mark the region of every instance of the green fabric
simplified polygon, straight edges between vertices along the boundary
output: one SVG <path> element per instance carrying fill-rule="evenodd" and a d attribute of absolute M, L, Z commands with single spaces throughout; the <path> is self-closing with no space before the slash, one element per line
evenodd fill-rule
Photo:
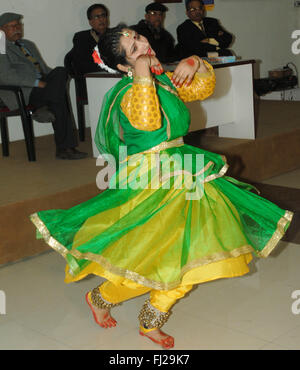
<path fill-rule="evenodd" d="M 132 85 L 132 80 L 128 77 L 124 77 L 116 86 L 109 90 L 104 99 L 95 136 L 95 142 L 98 149 L 102 155 L 111 154 L 117 159 L 119 158 L 120 147 L 126 147 L 128 156 L 151 148 L 159 144 L 163 141 L 169 141 L 187 134 L 190 121 L 190 117 L 189 112 L 184 103 L 176 96 L 156 83 L 156 89 L 159 101 L 163 108 L 161 112 L 162 120 L 162 125 L 160 129 L 153 131 L 144 131 L 134 128 L 130 123 L 120 108 L 120 104 L 124 95 Z M 172 84 L 167 76 L 164 74 L 156 77 L 159 82 L 173 89 Z M 171 122 L 169 138 L 167 132 L 168 126 L 167 118 Z M 121 138 L 121 127 L 123 130 L 123 138 Z"/>
<path fill-rule="evenodd" d="M 223 176 L 227 167 L 222 156 L 188 145 L 171 148 L 161 151 L 159 156 L 160 162 L 159 169 L 149 153 L 143 156 L 137 152 L 150 148 L 166 140 L 172 140 L 187 133 L 189 122 L 189 112 L 179 98 L 162 87 L 157 85 L 157 91 L 160 103 L 170 122 L 169 139 L 167 119 L 163 118 L 161 129 L 154 132 L 141 131 L 133 128 L 127 120 L 120 107 L 121 99 L 130 87 L 131 82 L 126 76 L 112 89 L 106 95 L 101 112 L 95 140 L 101 154 L 109 153 L 118 158 L 120 148 L 128 145 L 128 154 L 135 154 L 131 157 L 137 164 L 127 167 L 125 162 L 118 169 L 110 183 L 115 185 L 88 201 L 66 210 L 48 210 L 38 212 L 38 216 L 49 232 L 45 237 L 50 235 L 55 242 L 55 248 L 63 254 L 74 276 L 78 274 L 94 261 L 122 276 L 129 276 L 135 281 L 162 290 L 177 287 L 185 272 L 192 268 L 218 260 L 251 252 L 259 254 L 267 248 L 267 255 L 283 235 L 280 225 L 286 230 L 291 218 L 286 216 L 286 212 L 267 200 L 253 193 L 251 185 Z M 173 174 L 166 183 L 161 183 L 154 189 L 150 187 L 153 174 L 158 177 L 160 172 L 169 167 L 172 172 L 184 167 L 184 160 L 189 155 L 191 159 L 187 171 L 187 177 L 201 196 L 192 201 L 188 196 L 191 192 L 178 173 Z M 159 81 L 172 87 L 167 76 L 163 75 L 158 77 Z M 201 175 L 195 176 L 191 175 L 199 172 L 199 164 L 207 169 Z M 133 186 L 140 183 L 147 186 Z M 121 139 L 121 126 L 124 132 Z M 183 185 L 177 189 L 176 184 Z M 40 228 L 41 234 L 45 230 Z"/>
<path fill-rule="evenodd" d="M 97 147 L 99 151 L 102 155 L 111 154 L 117 159 L 119 155 L 119 148 L 126 145 L 121 138 L 120 129 L 120 104 L 122 100 L 123 96 L 126 92 L 132 85 L 132 80 L 125 77 L 120 81 L 106 93 L 102 103 L 102 108 L 100 114 L 99 120 L 95 135 L 95 142 Z"/>

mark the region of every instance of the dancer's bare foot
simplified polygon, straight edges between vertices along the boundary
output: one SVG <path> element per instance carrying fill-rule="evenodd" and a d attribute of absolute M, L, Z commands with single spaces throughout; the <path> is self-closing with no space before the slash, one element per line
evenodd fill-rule
<path fill-rule="evenodd" d="M 171 336 L 165 333 L 159 329 L 156 329 L 149 331 L 146 330 L 141 327 L 140 328 L 140 334 L 147 337 L 154 342 L 160 345 L 165 349 L 169 349 L 173 347 L 174 347 L 174 338 Z"/>
<path fill-rule="evenodd" d="M 96 307 L 91 301 L 90 295 L 89 291 L 86 295 L 86 300 L 92 311 L 95 320 L 97 324 L 104 328 L 106 328 L 115 327 L 117 323 L 115 319 L 110 315 L 110 310 L 108 309 L 103 309 Z"/>

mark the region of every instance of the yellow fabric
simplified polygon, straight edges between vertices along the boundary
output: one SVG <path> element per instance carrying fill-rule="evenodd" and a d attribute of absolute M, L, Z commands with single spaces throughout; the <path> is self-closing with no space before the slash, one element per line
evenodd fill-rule
<path fill-rule="evenodd" d="M 77 275 L 76 281 L 89 274 L 94 273 L 118 284 L 126 280 L 158 290 L 167 290 L 175 288 L 181 284 L 188 285 L 203 282 L 215 277 L 215 271 L 208 266 L 213 266 L 213 263 L 223 260 L 228 261 L 232 258 L 249 253 L 251 249 L 246 238 L 239 227 L 240 223 L 236 210 L 227 197 L 219 193 L 211 183 L 205 183 L 205 190 L 207 198 L 203 198 L 201 203 L 193 202 L 193 215 L 191 221 L 191 240 L 200 241 L 193 233 L 198 233 L 200 223 L 202 230 L 201 244 L 204 248 L 193 248 L 195 255 L 190 254 L 191 263 L 187 260 L 180 280 L 174 280 L 173 273 L 176 268 L 181 268 L 181 258 L 174 260 L 173 251 L 177 248 L 182 248 L 181 228 L 184 227 L 189 207 L 185 198 L 178 196 L 182 189 L 176 189 L 164 197 L 158 207 L 162 206 L 166 202 L 170 203 L 169 207 L 162 207 L 158 213 L 147 221 L 143 228 L 142 238 L 140 232 L 134 229 L 112 243 L 100 256 L 89 253 L 80 257 L 93 261 Z M 137 205 L 146 201 L 157 189 L 149 189 L 140 193 L 130 202 L 124 203 L 121 207 L 113 208 L 89 218 L 77 233 L 73 241 L 73 248 L 84 244 L 98 234 L 100 229 L 104 232 L 113 224 L 127 215 Z M 219 228 L 228 227 L 235 231 L 236 239 L 241 247 L 231 251 L 231 238 L 227 242 L 227 250 L 221 250 L 217 234 L 209 232 L 214 228 L 215 218 L 211 216 L 212 201 L 214 205 L 214 214 L 219 220 Z M 144 277 L 144 262 L 148 263 L 152 261 L 153 268 L 147 271 L 147 278 Z M 156 266 L 158 262 L 164 265 L 164 269 L 158 273 Z M 207 257 L 205 244 L 209 242 L 211 254 Z M 159 224 L 164 230 L 163 234 L 155 232 Z M 67 273 L 66 282 L 75 281 L 71 275 Z M 129 178 L 134 168 L 129 166 L 127 169 Z M 174 225 L 174 214 L 178 214 L 178 221 Z M 150 159 L 150 154 L 146 154 L 144 164 Z M 162 248 L 151 248 L 158 244 Z M 241 274 L 248 272 L 243 268 Z M 224 270 L 226 278 L 228 275 L 227 270 Z M 207 272 L 204 276 L 202 268 Z M 193 275 L 194 270 L 199 272 Z M 224 277 L 222 272 L 219 277 Z M 165 283 L 159 283 L 162 279 Z M 204 265 L 208 265 L 207 270 Z"/>
<path fill-rule="evenodd" d="M 220 252 L 218 238 L 210 233 L 210 223 L 215 221 L 209 215 L 211 205 L 203 201 L 201 205 L 195 202 L 190 232 L 195 233 L 199 228 L 199 221 L 204 220 L 202 227 L 203 242 L 210 240 L 211 252 L 209 260 L 200 254 L 196 256 L 191 255 L 192 260 L 197 261 L 191 265 L 187 262 L 181 281 L 172 286 L 167 281 L 173 281 L 172 272 L 176 263 L 182 263 L 173 259 L 171 244 L 181 246 L 180 229 L 181 223 L 174 225 L 174 213 L 181 213 L 183 225 L 188 209 L 185 204 L 186 200 L 181 197 L 177 196 L 181 189 L 176 189 L 162 200 L 162 204 L 172 199 L 172 210 L 165 207 L 159 210 L 159 219 L 152 217 L 143 228 L 143 238 L 133 230 L 129 231 L 126 235 L 111 244 L 110 249 L 111 256 L 110 261 L 106 259 L 107 251 L 103 251 L 102 256 L 88 265 L 74 278 L 66 269 L 66 283 L 79 280 L 90 274 L 95 274 L 103 277 L 117 285 L 123 284 L 133 289 L 141 285 L 158 290 L 169 290 L 184 285 L 190 285 L 224 277 L 239 276 L 248 272 L 247 264 L 250 257 L 246 238 L 236 226 L 239 222 L 235 209 L 227 197 L 221 196 L 210 183 L 205 183 L 206 194 L 215 203 L 214 211 L 219 220 L 225 219 L 228 228 L 230 219 L 230 228 L 236 231 L 236 237 L 242 248 L 231 253 L 230 248 L 226 251 Z M 134 202 L 126 203 L 117 209 L 113 208 L 89 218 L 73 240 L 73 248 L 85 243 L 99 233 L 99 229 L 105 231 L 119 219 L 127 215 L 136 204 L 139 204 L 151 196 L 155 189 L 150 189 L 139 193 L 136 197 Z M 153 263 L 153 271 L 146 280 L 143 275 L 143 262 L 133 268 L 134 272 L 121 268 L 122 264 L 126 265 L 128 258 L 134 264 L 137 259 L 136 254 L 142 251 L 144 257 L 138 261 L 150 259 Z M 159 278 L 156 274 L 155 264 L 158 259 L 165 264 L 165 285 L 157 284 Z M 162 224 L 163 219 L 165 227 L 169 224 L 173 232 L 156 233 L 158 223 Z M 145 245 L 161 245 L 162 249 L 152 248 L 146 248 Z M 134 170 L 128 166 L 128 176 Z M 85 256 L 92 261 L 94 256 Z M 203 249 L 196 248 L 199 254 Z M 118 270 L 113 266 L 119 265 Z M 227 207 L 222 206 L 225 201 Z M 192 240 L 198 240 L 192 236 Z M 205 247 L 202 252 L 205 254 Z"/>
<path fill-rule="evenodd" d="M 177 300 L 183 297 L 187 292 L 191 290 L 193 284 L 196 284 L 210 281 L 221 278 L 229 278 L 243 275 L 249 272 L 248 264 L 252 261 L 252 254 L 250 253 L 237 257 L 223 260 L 196 268 L 190 271 L 185 274 L 181 284 L 176 288 L 171 290 L 161 291 L 155 290 L 137 283 L 128 279 L 115 275 L 105 270 L 98 264 L 93 262 L 74 279 L 69 273 L 67 267 L 65 281 L 67 283 L 79 280 L 89 274 L 93 274 L 105 277 L 110 280 L 101 285 L 100 292 L 103 298 L 110 303 L 119 303 L 143 294 L 150 292 L 150 302 L 154 307 L 163 312 L 167 312 Z"/>
<path fill-rule="evenodd" d="M 122 284 L 115 284 L 109 281 L 106 281 L 100 286 L 99 290 L 102 297 L 102 298 L 110 303 L 117 304 L 127 300 L 149 292 L 152 289 L 144 286 L 138 285 L 134 288 L 131 288 L 126 286 Z"/>
<path fill-rule="evenodd" d="M 150 301 L 151 305 L 159 310 L 159 311 L 164 312 L 168 312 L 172 306 L 176 303 L 176 301 L 184 297 L 186 293 L 190 291 L 191 290 L 193 286 L 191 285 L 183 285 L 171 290 L 161 291 L 155 290 L 151 290 L 150 295 Z"/>
<path fill-rule="evenodd" d="M 252 259 L 251 253 L 237 257 L 217 262 L 197 268 L 186 274 L 180 286 L 174 289 L 162 291 L 149 288 L 127 280 L 127 279 L 122 280 L 107 281 L 102 284 L 99 289 L 103 299 L 110 303 L 117 304 L 133 298 L 150 292 L 150 303 L 161 312 L 168 312 L 172 306 L 176 303 L 176 301 L 184 297 L 192 288 L 194 283 L 199 283 L 199 274 L 203 282 L 209 281 L 220 278 L 226 278 L 244 275 L 250 270 L 247 265 Z M 99 270 L 99 265 L 93 263 L 89 270 L 96 275 Z"/>
<path fill-rule="evenodd" d="M 140 130 L 149 131 L 153 131 L 159 129 L 161 126 L 161 116 L 159 102 L 154 84 L 149 85 L 148 83 L 134 82 L 132 86 L 125 94 L 123 98 L 121 103 L 121 107 L 124 113 L 132 126 Z"/>
<path fill-rule="evenodd" d="M 168 312 L 171 307 L 176 303 L 176 301 L 183 297 L 186 293 L 192 289 L 192 285 L 181 286 L 175 289 L 167 291 L 160 291 L 139 285 L 134 288 L 130 288 L 122 284 L 114 284 L 111 282 L 107 281 L 100 286 L 99 290 L 101 295 L 104 300 L 114 304 L 120 303 L 127 300 L 144 294 L 150 291 L 150 303 L 161 312 Z"/>
<path fill-rule="evenodd" d="M 131 88 L 126 92 L 122 100 L 121 105 L 122 110 L 132 126 L 140 130 L 149 131 L 153 131 L 159 129 L 161 126 L 161 115 L 159 101 L 157 96 L 155 87 L 153 83 L 149 83 L 149 79 L 135 79 Z M 204 100 L 213 93 L 215 85 L 215 77 L 213 67 L 205 61 L 204 62 L 209 72 L 201 73 L 196 73 L 190 86 L 183 86 L 177 89 L 178 95 L 184 102 L 188 102 L 196 100 Z M 173 72 L 165 72 L 171 80 Z"/>
<path fill-rule="evenodd" d="M 202 73 L 196 72 L 191 84 L 188 86 L 183 85 L 177 89 L 178 95 L 184 102 L 188 102 L 196 100 L 203 100 L 210 96 L 213 93 L 216 82 L 214 71 L 212 66 L 204 60 L 205 65 L 208 69 L 208 72 Z M 165 72 L 171 80 L 174 72 Z"/>
<path fill-rule="evenodd" d="M 154 328 L 147 329 L 142 326 L 139 327 L 140 331 L 142 331 L 144 333 L 148 333 L 152 331 L 156 330 L 158 329 L 154 327 Z"/>
<path fill-rule="evenodd" d="M 121 105 L 122 110 L 132 126 L 140 130 L 149 131 L 153 131 L 159 129 L 161 126 L 161 115 L 159 102 L 154 84 L 150 83 L 148 79 L 136 79 L 129 90 L 127 91 L 122 100 Z M 183 86 L 177 89 L 178 95 L 184 102 L 188 102 L 196 100 L 204 100 L 213 93 L 215 85 L 215 77 L 213 67 L 205 61 L 204 62 L 209 72 L 201 73 L 196 73 L 191 84 L 188 86 L 183 85 Z M 171 80 L 173 72 L 165 72 Z"/>

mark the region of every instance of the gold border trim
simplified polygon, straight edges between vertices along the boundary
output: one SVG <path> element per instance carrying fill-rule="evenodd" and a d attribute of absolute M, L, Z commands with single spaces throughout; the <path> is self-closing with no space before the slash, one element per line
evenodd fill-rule
<path fill-rule="evenodd" d="M 133 84 L 136 85 L 150 86 L 154 86 L 154 82 L 152 77 L 140 76 L 134 76 L 133 80 Z"/>
<path fill-rule="evenodd" d="M 170 283 L 163 283 L 148 279 L 142 276 L 137 273 L 114 266 L 103 257 L 99 255 L 88 252 L 89 253 L 82 253 L 76 250 L 69 250 L 51 236 L 49 231 L 36 212 L 29 217 L 43 237 L 46 243 L 64 257 L 68 264 L 67 255 L 70 255 L 78 259 L 84 259 L 89 261 L 98 263 L 103 268 L 111 273 L 133 281 L 141 285 L 149 287 L 156 290 L 168 290 L 176 288 L 181 282 L 181 280 L 186 273 L 195 268 L 215 262 L 244 255 L 248 253 L 255 253 L 254 249 L 249 244 L 229 252 L 221 252 L 192 262 L 186 265 L 181 271 L 180 276 L 180 280 Z M 257 253 L 258 256 L 264 258 L 268 256 L 278 243 L 284 234 L 284 228 L 288 222 L 292 221 L 293 213 L 294 212 L 286 211 L 283 217 L 278 221 L 276 230 L 267 244 L 262 251 Z"/>
<path fill-rule="evenodd" d="M 265 258 L 273 251 L 273 250 L 277 244 L 281 239 L 284 235 L 285 233 L 284 229 L 287 224 L 291 222 L 293 217 L 294 213 L 290 211 L 286 211 L 283 217 L 279 220 L 277 224 L 277 228 L 273 234 L 272 238 L 269 241 L 262 251 L 256 254 L 260 257 Z"/>
<path fill-rule="evenodd" d="M 159 153 L 160 151 L 175 147 L 180 147 L 184 145 L 183 137 L 180 137 L 170 141 L 164 141 L 157 145 L 147 150 L 133 154 L 128 156 L 121 162 L 119 163 L 123 163 L 127 161 L 131 158 L 138 155 L 145 154 L 152 154 Z"/>
<path fill-rule="evenodd" d="M 198 172 L 194 174 L 190 172 L 185 170 L 181 170 L 175 171 L 161 178 L 162 182 L 163 182 L 169 179 L 169 178 L 181 175 L 188 175 L 194 177 L 196 177 L 207 171 L 214 163 L 211 161 L 209 161 L 205 167 L 204 167 Z M 201 182 L 203 183 L 206 182 L 205 179 Z M 207 175 L 206 179 L 208 177 Z"/>
<path fill-rule="evenodd" d="M 218 173 L 207 176 L 204 180 L 204 183 L 212 181 L 216 179 L 216 178 L 223 177 L 226 172 L 228 171 L 229 167 L 228 162 L 227 164 L 227 159 L 223 154 L 221 157 L 225 163 Z"/>
<path fill-rule="evenodd" d="M 155 84 L 159 85 L 160 87 L 178 97 L 179 97 L 179 95 L 177 91 L 177 90 L 172 89 L 169 85 L 165 84 L 164 84 L 156 79 L 155 80 Z"/>
<path fill-rule="evenodd" d="M 164 141 L 157 145 L 149 149 L 142 152 L 136 153 L 139 154 L 143 154 L 160 152 L 160 151 L 175 147 L 179 147 L 184 145 L 183 137 L 180 137 L 170 141 Z"/>
<path fill-rule="evenodd" d="M 48 245 L 59 253 L 65 258 L 69 252 L 65 246 L 64 246 L 51 236 L 50 232 L 49 231 L 43 222 L 42 222 L 37 213 L 35 213 L 30 216 L 30 219 L 36 227 Z"/>
<path fill-rule="evenodd" d="M 170 139 L 171 135 L 171 128 L 170 121 L 164 110 L 162 106 L 160 104 L 160 107 L 167 122 L 167 138 Z"/>

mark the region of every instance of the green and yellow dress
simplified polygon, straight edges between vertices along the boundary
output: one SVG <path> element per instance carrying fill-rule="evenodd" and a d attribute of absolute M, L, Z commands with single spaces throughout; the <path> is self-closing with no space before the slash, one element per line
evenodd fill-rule
<path fill-rule="evenodd" d="M 197 73 L 191 85 L 176 89 L 171 82 L 172 73 L 163 74 L 152 79 L 132 79 L 125 77 L 107 93 L 103 104 L 95 139 L 99 150 L 110 163 L 115 165 L 116 171 L 110 180 L 110 187 L 90 200 L 66 210 L 58 209 L 41 211 L 32 215 L 31 219 L 46 242 L 66 259 L 66 282 L 78 281 L 89 274 L 94 274 L 105 278 L 114 284 L 131 287 L 141 286 L 158 291 L 166 291 L 220 278 L 239 276 L 249 272 L 248 264 L 254 254 L 261 257 L 267 257 L 284 234 L 292 219 L 292 213 L 282 209 L 253 192 L 250 186 L 225 176 L 228 167 L 225 157 L 183 143 L 182 136 L 187 134 L 191 116 L 184 102 L 208 97 L 214 91 L 215 79 L 213 69 L 208 64 L 209 72 L 202 74 Z"/>

